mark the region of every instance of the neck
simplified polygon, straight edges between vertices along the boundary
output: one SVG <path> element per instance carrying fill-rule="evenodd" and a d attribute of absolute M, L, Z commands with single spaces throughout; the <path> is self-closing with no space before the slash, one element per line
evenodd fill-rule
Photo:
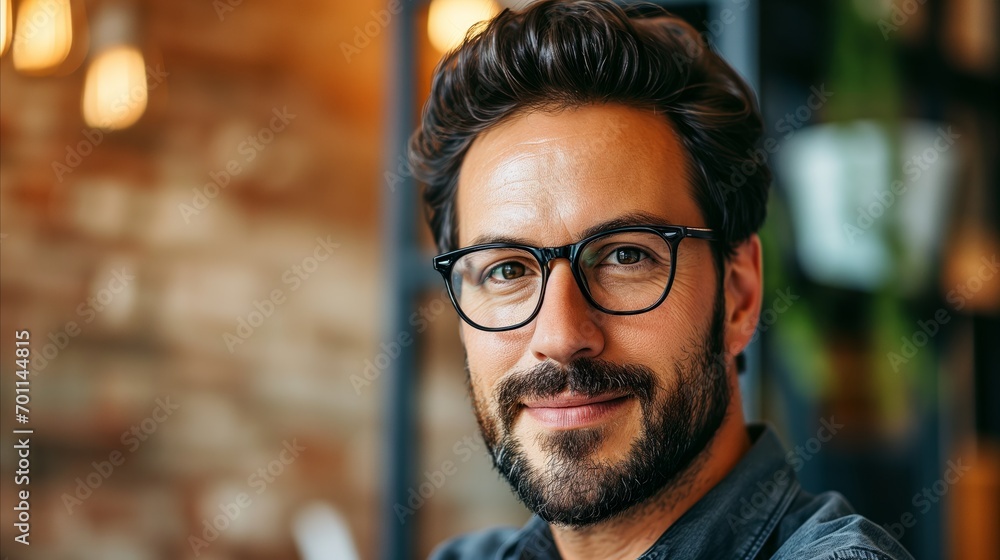
<path fill-rule="evenodd" d="M 550 525 L 556 545 L 562 558 L 569 560 L 621 560 L 637 558 L 654 544 L 665 531 L 733 469 L 750 447 L 737 386 L 733 387 L 732 398 L 724 420 L 709 444 L 673 482 L 651 498 L 611 520 L 582 528 L 556 525 Z"/>

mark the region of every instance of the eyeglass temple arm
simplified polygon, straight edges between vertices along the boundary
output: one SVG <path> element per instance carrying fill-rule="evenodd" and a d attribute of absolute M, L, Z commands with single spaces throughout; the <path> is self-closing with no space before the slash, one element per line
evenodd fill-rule
<path fill-rule="evenodd" d="M 706 228 L 690 227 L 684 226 L 682 230 L 684 236 L 689 237 L 708 240 L 718 240 L 714 230 Z"/>

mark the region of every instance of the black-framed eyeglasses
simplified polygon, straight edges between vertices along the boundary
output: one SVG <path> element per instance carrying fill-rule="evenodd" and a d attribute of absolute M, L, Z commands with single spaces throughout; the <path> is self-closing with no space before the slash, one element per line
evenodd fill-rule
<path fill-rule="evenodd" d="M 657 307 L 666 299 L 675 275 L 677 247 L 685 237 L 716 241 L 715 231 L 705 228 L 681 226 L 636 225 L 615 228 L 598 233 L 569 245 L 541 248 L 513 243 L 491 243 L 472 246 L 444 253 L 433 258 L 433 267 L 443 275 L 452 303 L 463 320 L 477 329 L 494 332 L 516 329 L 532 321 L 541 309 L 549 271 L 549 261 L 560 258 L 568 258 L 574 278 L 588 302 L 597 309 L 610 315 L 629 315 L 647 312 Z"/>

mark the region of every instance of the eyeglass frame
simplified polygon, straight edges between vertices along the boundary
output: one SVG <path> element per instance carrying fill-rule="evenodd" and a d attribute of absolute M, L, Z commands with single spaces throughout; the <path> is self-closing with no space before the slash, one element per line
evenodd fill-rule
<path fill-rule="evenodd" d="M 536 318 L 543 304 L 549 273 L 549 263 L 555 259 L 566 258 L 569 262 L 572 274 L 583 295 L 590 305 L 602 312 L 611 315 L 635 315 L 648 312 L 661 305 L 670 291 L 676 271 L 677 249 L 682 240 L 688 237 L 718 242 L 715 229 L 674 225 L 630 225 L 610 229 L 592 234 L 574 243 L 555 247 L 538 247 L 514 243 L 498 242 L 475 245 L 439 254 L 432 259 L 433 267 L 443 276 L 451 303 L 461 318 L 472 327 L 487 332 L 503 332 L 523 327 Z M 658 234 L 670 247 L 671 260 L 670 275 L 663 292 L 657 301 L 642 309 L 634 311 L 611 311 L 598 304 L 593 298 L 579 265 L 580 250 L 595 239 L 609 235 L 636 231 Z M 506 327 L 485 327 L 476 323 L 464 313 L 456 298 L 451 277 L 452 269 L 459 259 L 467 254 L 483 250 L 502 248 L 523 250 L 533 255 L 541 267 L 541 289 L 536 307 L 525 321 Z"/>

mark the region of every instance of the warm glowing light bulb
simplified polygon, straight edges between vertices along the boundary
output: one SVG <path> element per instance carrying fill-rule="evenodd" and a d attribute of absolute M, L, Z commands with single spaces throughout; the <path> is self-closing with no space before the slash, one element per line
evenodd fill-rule
<path fill-rule="evenodd" d="M 146 108 L 148 93 L 144 61 L 141 53 L 137 48 L 130 46 L 117 46 L 101 52 L 93 61 L 88 69 L 84 88 L 83 105 L 83 116 L 88 126 L 110 130 L 122 129 L 132 125 L 140 118 Z"/>
<path fill-rule="evenodd" d="M 11 0 L 2 0 L 0 3 L 0 56 L 5 54 L 10 43 L 12 32 L 12 5 Z"/>
<path fill-rule="evenodd" d="M 26 73 L 46 73 L 56 70 L 70 53 L 73 34 L 70 0 L 24 0 L 18 12 L 17 23 L 17 32 L 13 39 L 13 60 L 15 68 Z"/>
<path fill-rule="evenodd" d="M 461 44 L 469 28 L 481 21 L 489 19 L 499 11 L 497 5 L 491 0 L 433 0 L 430 5 L 428 16 L 428 35 L 433 46 L 441 52 L 447 52 Z"/>

